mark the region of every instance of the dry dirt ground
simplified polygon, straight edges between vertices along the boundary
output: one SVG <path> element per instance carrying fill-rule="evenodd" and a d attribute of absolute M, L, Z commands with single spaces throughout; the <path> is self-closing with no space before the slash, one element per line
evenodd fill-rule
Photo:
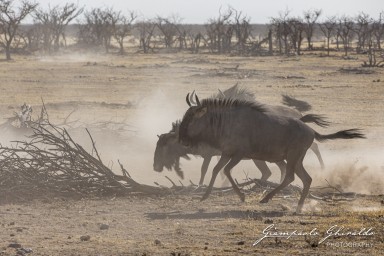
<path fill-rule="evenodd" d="M 43 98 L 52 122 L 60 123 L 71 113 L 66 122 L 73 122 L 72 135 L 86 147 L 90 144 L 82 128 L 89 124 L 104 162 L 114 169 L 119 158 L 136 181 L 153 185 L 153 181 L 165 186 L 170 186 L 165 174 L 177 182 L 177 176 L 171 172 L 155 173 L 152 168 L 154 151 L 158 134 L 169 132 L 172 122 L 181 117 L 187 108 L 185 95 L 195 89 L 200 98 L 208 97 L 237 83 L 253 91 L 260 103 L 281 104 L 281 94 L 287 94 L 310 103 L 313 109 L 308 112 L 325 115 L 332 124 L 329 128 L 312 127 L 323 134 L 347 128 L 362 128 L 368 137 L 364 140 L 323 142 L 320 147 L 326 166 L 322 171 L 313 153 L 309 152 L 304 163 L 313 180 L 313 186 L 327 186 L 327 182 L 345 191 L 361 194 L 353 201 L 337 201 L 329 202 L 307 199 L 303 215 L 294 215 L 297 198 L 276 198 L 266 205 L 259 204 L 260 194 L 250 193 L 242 204 L 233 193 L 217 194 L 202 202 L 194 195 L 176 195 L 164 197 L 147 197 L 138 195 L 124 198 L 96 198 L 79 200 L 45 197 L 29 202 L 6 202 L 0 206 L 0 255 L 236 255 L 240 254 L 261 255 L 350 255 L 381 255 L 384 248 L 384 196 L 384 162 L 383 157 L 384 134 L 384 70 L 379 68 L 359 68 L 365 57 L 360 56 L 344 59 L 339 56 L 323 57 L 312 53 L 297 57 L 240 57 L 181 54 L 156 54 L 152 55 L 130 54 L 123 56 L 78 54 L 51 57 L 15 56 L 12 62 L 0 62 L 0 115 L 5 118 L 11 116 L 25 102 L 34 106 L 34 116 L 38 115 Z M 198 182 L 201 158 L 181 162 L 187 179 L 182 183 L 189 184 L 189 180 Z M 239 180 L 249 177 L 258 178 L 260 174 L 249 161 L 244 161 L 232 173 Z M 264 236 L 262 231 L 273 224 L 279 233 L 291 234 L 290 238 L 266 238 L 253 247 L 254 242 Z M 5 130 L 0 136 L 1 142 L 6 144 L 21 135 Z M 123 131 L 111 126 L 100 130 L 100 124 L 127 123 Z M 278 181 L 279 176 L 275 166 L 270 164 L 273 174 L 272 180 Z M 339 235 L 326 237 L 340 228 Z M 294 184 L 301 185 L 296 179 Z"/>

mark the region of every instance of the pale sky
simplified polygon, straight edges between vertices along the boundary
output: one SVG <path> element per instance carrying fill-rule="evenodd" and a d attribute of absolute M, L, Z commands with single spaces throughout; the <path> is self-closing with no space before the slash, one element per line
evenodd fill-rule
<path fill-rule="evenodd" d="M 182 23 L 194 23 L 205 24 L 209 18 L 218 17 L 220 6 L 225 10 L 228 5 L 242 12 L 251 18 L 251 23 L 268 23 L 271 17 L 278 17 L 279 11 L 290 10 L 291 16 L 302 16 L 304 11 L 312 9 L 322 9 L 323 13 L 321 19 L 335 15 L 357 16 L 361 11 L 377 19 L 380 12 L 384 11 L 384 0 L 259 0 L 226 0 L 222 1 L 214 0 L 134 0 L 44 0 L 34 0 L 44 9 L 50 4 L 51 7 L 58 5 L 63 5 L 66 3 L 77 3 L 81 6 L 84 6 L 86 10 L 99 7 L 111 7 L 115 10 L 127 11 L 128 10 L 135 11 L 145 18 L 153 18 L 157 16 L 167 17 L 171 15 L 176 14 L 183 19 Z"/>

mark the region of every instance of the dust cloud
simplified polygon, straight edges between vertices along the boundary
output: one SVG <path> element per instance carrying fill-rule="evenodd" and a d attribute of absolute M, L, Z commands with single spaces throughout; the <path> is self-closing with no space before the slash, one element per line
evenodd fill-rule
<path fill-rule="evenodd" d="M 384 194 L 384 161 L 382 157 L 384 152 L 382 148 L 352 148 L 341 151 L 333 151 L 325 149 L 321 151 L 325 162 L 325 169 L 316 171 L 315 173 L 311 173 L 313 180 L 313 186 L 329 186 L 328 183 L 336 187 L 345 192 L 353 192 L 361 194 L 373 195 Z"/>
<path fill-rule="evenodd" d="M 129 116 L 126 122 L 132 126 L 132 132 L 123 134 L 116 132 L 101 132 L 90 130 L 102 159 L 103 163 L 119 174 L 120 168 L 117 162 L 119 160 L 137 182 L 153 185 L 153 181 L 166 186 L 171 185 L 165 176 L 169 177 L 177 183 L 179 179 L 175 172 L 164 169 L 162 173 L 154 172 L 153 167 L 153 160 L 156 144 L 158 139 L 157 135 L 169 132 L 172 122 L 181 119 L 187 108 L 185 101 L 185 95 L 180 95 L 170 90 L 166 91 L 158 88 L 140 99 L 136 99 L 137 105 L 129 110 Z M 328 186 L 328 183 L 346 192 L 353 192 L 363 194 L 384 194 L 384 170 L 383 149 L 372 147 L 362 148 L 356 143 L 349 147 L 348 141 L 342 141 L 326 142 L 319 145 L 325 164 L 325 169 L 321 170 L 318 160 L 313 153 L 309 150 L 303 164 L 313 179 L 312 186 Z M 189 185 L 189 180 L 198 183 L 202 161 L 202 158 L 192 156 L 190 161 L 181 158 L 181 167 L 186 178 L 182 181 L 184 185 Z M 251 160 L 244 160 L 236 166 L 232 172 L 233 177 L 239 182 L 252 178 L 260 178 L 261 175 Z M 74 139 L 86 149 L 92 151 L 91 142 L 84 128 L 83 129 L 69 130 Z M 10 133 L 3 133 L 1 139 L 2 145 L 8 145 L 10 140 L 26 138 Z M 272 163 L 267 163 L 272 172 L 271 181 L 280 182 L 280 170 Z M 205 178 L 205 185 L 209 182 L 212 170 L 219 158 L 213 157 L 208 172 Z M 223 185 L 223 177 L 218 176 L 215 186 Z M 345 144 L 347 148 L 336 149 L 331 145 Z M 302 187 L 301 181 L 296 177 L 294 183 Z M 105 120 L 106 116 L 100 116 Z M 82 110 L 85 112 L 90 110 Z"/>

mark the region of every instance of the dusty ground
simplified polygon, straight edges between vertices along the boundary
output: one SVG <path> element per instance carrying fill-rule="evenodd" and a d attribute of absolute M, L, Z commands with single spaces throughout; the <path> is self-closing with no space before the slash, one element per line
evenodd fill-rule
<path fill-rule="evenodd" d="M 0 115 L 8 118 L 25 102 L 32 105 L 37 116 L 42 98 L 47 105 L 51 121 L 60 123 L 74 110 L 69 119 L 84 124 L 94 124 L 98 122 L 125 122 L 129 128 L 118 134 L 94 131 L 97 146 L 105 162 L 113 168 L 119 158 L 137 182 L 151 184 L 155 181 L 166 186 L 170 185 L 163 175 L 178 180 L 174 173 L 155 173 L 152 169 L 153 153 L 158 134 L 168 132 L 172 121 L 181 118 L 186 109 L 185 94 L 195 89 L 201 99 L 237 83 L 253 91 L 260 102 L 279 105 L 281 94 L 287 94 L 310 103 L 313 107 L 310 113 L 325 114 L 333 125 L 327 129 L 313 127 L 322 134 L 355 127 L 362 128 L 367 135 L 367 140 L 325 142 L 320 145 L 327 169 L 322 171 L 312 153 L 308 153 L 305 166 L 314 180 L 313 186 L 324 185 L 325 179 L 347 191 L 369 195 L 350 202 L 326 202 L 307 199 L 303 215 L 293 216 L 297 198 L 276 198 L 267 205 L 259 205 L 260 194 L 252 193 L 241 204 L 234 194 L 214 195 L 202 204 L 195 196 L 107 198 L 97 198 L 78 201 L 55 198 L 45 198 L 31 202 L 19 203 L 9 202 L 0 206 L 0 255 L 14 255 L 22 250 L 8 246 L 12 245 L 34 250 L 31 255 L 183 255 L 285 254 L 337 255 L 350 254 L 379 255 L 384 248 L 384 210 L 382 202 L 384 191 L 383 131 L 384 125 L 384 69 L 359 69 L 365 57 L 346 59 L 336 56 L 327 58 L 314 55 L 295 57 L 238 57 L 182 54 L 130 55 L 122 56 L 80 54 L 49 57 L 16 57 L 13 62 L 0 62 Z M 289 239 L 265 238 L 258 246 L 251 245 L 262 236 L 263 229 L 272 224 L 281 232 L 309 232 L 316 228 L 319 234 L 310 236 L 293 236 Z M 329 238 L 316 247 L 317 242 L 326 235 L 327 230 L 335 225 L 343 226 L 345 232 L 372 228 L 369 235 L 343 236 Z M 182 162 L 187 184 L 189 179 L 198 182 L 200 159 Z M 244 161 L 233 172 L 237 179 L 260 176 L 249 161 Z M 87 147 L 89 142 L 81 129 L 73 129 L 74 136 Z M 7 144 L 19 135 L 3 131 L 0 142 Z M 80 237 L 89 235 L 89 241 L 81 241 Z M 276 166 L 271 165 L 272 172 L 276 173 Z M 273 179 L 278 180 L 279 176 L 275 174 Z"/>

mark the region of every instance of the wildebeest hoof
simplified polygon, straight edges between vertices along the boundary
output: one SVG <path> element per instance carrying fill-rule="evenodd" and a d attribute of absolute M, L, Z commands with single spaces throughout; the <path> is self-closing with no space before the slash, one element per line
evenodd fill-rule
<path fill-rule="evenodd" d="M 268 198 L 264 198 L 259 202 L 262 203 L 268 203 L 269 199 Z"/>

